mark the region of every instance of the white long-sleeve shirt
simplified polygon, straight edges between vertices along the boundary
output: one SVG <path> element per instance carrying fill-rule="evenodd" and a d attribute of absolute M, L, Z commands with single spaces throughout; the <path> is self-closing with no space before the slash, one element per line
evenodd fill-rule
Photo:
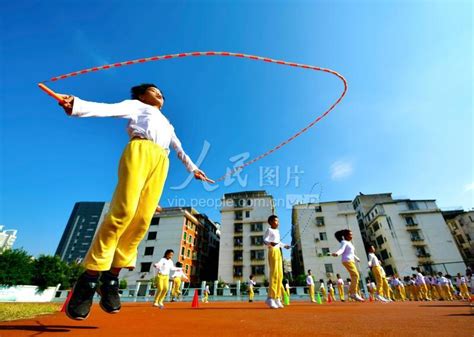
<path fill-rule="evenodd" d="M 372 268 L 372 267 L 379 266 L 380 266 L 380 262 L 375 253 L 369 253 L 368 258 L 369 256 L 368 266 Z"/>
<path fill-rule="evenodd" d="M 354 260 L 359 261 L 361 260 L 355 255 L 355 248 L 353 244 L 350 241 L 342 240 L 341 245 L 338 251 L 335 252 L 338 256 L 342 254 L 342 261 L 345 262 L 353 262 Z"/>
<path fill-rule="evenodd" d="M 170 275 L 171 270 L 172 271 L 176 271 L 180 269 L 175 267 L 173 261 L 170 259 L 162 258 L 159 262 L 155 263 L 154 266 L 157 270 L 158 273 L 162 275 Z"/>
<path fill-rule="evenodd" d="M 127 100 L 117 103 L 112 104 L 91 102 L 83 100 L 77 97 L 74 97 L 72 116 L 81 117 L 115 117 L 124 118 L 129 120 L 127 130 L 130 138 L 136 137 L 140 137 L 148 139 L 160 146 L 169 153 L 169 147 L 172 146 L 177 153 L 178 157 L 183 163 L 189 172 L 192 172 L 198 168 L 185 153 L 172 125 L 159 109 L 138 100 Z"/>
<path fill-rule="evenodd" d="M 338 278 L 340 279 L 337 279 L 337 285 L 341 285 L 344 286 L 344 280 L 342 278 Z"/>
<path fill-rule="evenodd" d="M 426 284 L 424 276 L 420 273 L 417 273 L 416 278 L 415 284 L 418 285 Z"/>
<path fill-rule="evenodd" d="M 256 281 L 255 281 L 251 279 L 249 279 L 249 287 L 253 289 L 256 284 Z"/>
<path fill-rule="evenodd" d="M 467 284 L 466 278 L 462 276 L 461 277 L 457 277 L 456 282 L 457 286 L 460 287 L 462 283 L 463 284 Z"/>
<path fill-rule="evenodd" d="M 314 285 L 314 280 L 312 276 L 313 275 L 308 275 L 306 279 L 306 283 L 308 286 L 313 285 Z"/>
<path fill-rule="evenodd" d="M 266 231 L 263 238 L 264 244 L 270 247 L 277 248 L 282 248 L 287 244 L 280 242 L 280 234 L 278 229 L 272 229 L 270 226 Z M 272 241 L 273 243 L 277 243 L 277 245 L 273 246 L 271 246 Z"/>
<path fill-rule="evenodd" d="M 172 279 L 176 278 L 183 279 L 183 278 L 187 280 L 189 280 L 188 279 L 187 275 L 183 272 L 182 268 L 180 268 L 176 267 L 176 270 L 174 270 L 171 276 Z"/>

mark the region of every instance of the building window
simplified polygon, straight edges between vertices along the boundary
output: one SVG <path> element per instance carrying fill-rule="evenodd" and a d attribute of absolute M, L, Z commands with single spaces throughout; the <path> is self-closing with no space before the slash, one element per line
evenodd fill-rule
<path fill-rule="evenodd" d="M 319 235 L 320 240 L 323 241 L 327 240 L 327 236 L 326 232 L 320 232 Z"/>
<path fill-rule="evenodd" d="M 380 227 L 378 222 L 375 222 L 372 227 L 373 227 L 373 230 L 375 233 L 378 229 L 379 230 Z"/>
<path fill-rule="evenodd" d="M 254 232 L 258 232 L 263 231 L 263 223 L 254 223 L 252 224 L 251 225 L 251 231 Z"/>
<path fill-rule="evenodd" d="M 190 251 L 188 248 L 186 256 L 189 258 L 190 256 Z"/>
<path fill-rule="evenodd" d="M 409 210 L 418 210 L 419 208 L 417 202 L 413 201 L 408 201 L 407 204 Z"/>
<path fill-rule="evenodd" d="M 315 206 L 315 212 L 322 212 L 322 208 L 319 204 L 318 206 Z"/>
<path fill-rule="evenodd" d="M 243 245 L 243 237 L 235 237 L 234 240 L 234 247 L 239 247 Z"/>
<path fill-rule="evenodd" d="M 332 264 L 325 264 L 325 269 L 326 273 L 333 273 L 333 268 Z"/>
<path fill-rule="evenodd" d="M 251 260 L 258 260 L 260 261 L 265 259 L 265 257 L 264 250 L 250 250 Z"/>
<path fill-rule="evenodd" d="M 323 226 L 325 225 L 324 221 L 324 217 L 316 217 L 316 225 L 319 226 Z"/>
<path fill-rule="evenodd" d="M 465 233 L 467 234 L 465 234 L 466 238 L 467 241 L 471 241 L 471 239 L 469 235 L 470 234 Z"/>
<path fill-rule="evenodd" d="M 376 239 L 376 241 L 379 247 L 383 245 L 384 241 L 384 239 L 382 235 L 379 235 Z"/>
<path fill-rule="evenodd" d="M 381 250 L 380 253 L 382 260 L 385 260 L 389 258 L 389 256 L 387 252 L 387 250 L 383 249 L 385 250 Z"/>
<path fill-rule="evenodd" d="M 243 266 L 234 266 L 233 269 L 233 276 L 236 277 L 241 277 L 243 276 L 242 267 Z"/>
<path fill-rule="evenodd" d="M 250 217 L 250 211 L 246 211 L 245 213 L 245 217 L 248 218 Z"/>
<path fill-rule="evenodd" d="M 185 253 L 185 249 L 183 246 L 181 249 L 181 254 L 183 257 Z"/>
<path fill-rule="evenodd" d="M 405 217 L 406 224 L 409 225 L 413 225 L 414 223 L 413 217 Z"/>
<path fill-rule="evenodd" d="M 330 252 L 329 248 L 322 248 L 322 254 L 326 256 L 327 256 Z"/>
<path fill-rule="evenodd" d="M 144 262 L 146 263 L 141 263 L 140 273 L 141 272 L 149 272 L 151 267 L 152 262 Z"/>
<path fill-rule="evenodd" d="M 185 231 L 183 234 L 183 239 L 185 242 L 187 238 L 187 234 Z"/>
<path fill-rule="evenodd" d="M 464 237 L 460 234 L 456 236 L 458 241 L 460 244 L 464 244 L 465 242 L 464 238 L 462 238 Z"/>
<path fill-rule="evenodd" d="M 234 233 L 242 233 L 243 231 L 243 224 L 239 223 L 235 223 L 237 224 L 234 224 Z"/>
<path fill-rule="evenodd" d="M 265 266 L 263 265 L 258 265 L 254 266 L 251 266 L 252 274 L 257 275 L 264 275 L 265 273 Z"/>
<path fill-rule="evenodd" d="M 249 198 L 247 201 L 247 206 L 251 206 L 252 202 Z"/>
<path fill-rule="evenodd" d="M 243 259 L 243 251 L 239 250 L 241 251 L 234 251 L 234 261 L 242 261 Z"/>
<path fill-rule="evenodd" d="M 263 240 L 263 236 L 251 236 L 251 245 L 262 245 L 264 244 Z"/>
<path fill-rule="evenodd" d="M 145 247 L 145 250 L 144 255 L 147 256 L 153 255 L 154 251 L 154 247 Z"/>
<path fill-rule="evenodd" d="M 235 220 L 242 220 L 243 218 L 243 212 L 241 211 L 235 211 Z"/>
<path fill-rule="evenodd" d="M 157 232 L 149 232 L 148 235 L 147 240 L 156 240 L 157 234 Z"/>
<path fill-rule="evenodd" d="M 159 225 L 160 219 L 160 217 L 153 217 L 150 223 L 150 225 Z"/>
<path fill-rule="evenodd" d="M 186 274 L 188 274 L 189 268 L 189 267 L 186 263 L 185 268 Z"/>
<path fill-rule="evenodd" d="M 188 238 L 188 243 L 190 243 L 191 245 L 193 237 L 190 235 Z"/>

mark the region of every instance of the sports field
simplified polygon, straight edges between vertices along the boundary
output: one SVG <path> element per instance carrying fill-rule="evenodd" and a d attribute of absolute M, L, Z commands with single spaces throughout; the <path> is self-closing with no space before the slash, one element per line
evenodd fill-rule
<path fill-rule="evenodd" d="M 383 304 L 379 303 L 335 303 L 319 305 L 306 302 L 292 302 L 290 306 L 283 309 L 267 309 L 263 303 L 225 302 L 203 304 L 197 309 L 192 309 L 189 301 L 179 303 L 168 303 L 163 310 L 152 307 L 150 303 L 125 303 L 121 312 L 114 315 L 106 314 L 95 303 L 90 317 L 85 321 L 73 321 L 67 318 L 63 312 L 31 319 L 0 323 L 0 336 L 68 336 L 72 337 L 81 336 L 91 337 L 98 336 L 116 337 L 123 336 L 131 337 L 152 336 L 280 336 L 395 336 L 400 337 L 423 336 L 454 336 L 458 337 L 474 335 L 474 309 L 465 302 L 412 302 Z"/>

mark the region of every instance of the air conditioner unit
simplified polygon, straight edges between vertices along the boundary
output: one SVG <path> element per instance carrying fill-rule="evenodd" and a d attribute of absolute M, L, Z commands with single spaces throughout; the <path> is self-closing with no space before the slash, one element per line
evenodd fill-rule
<path fill-rule="evenodd" d="M 319 238 L 315 238 L 315 242 L 319 242 L 321 240 Z"/>

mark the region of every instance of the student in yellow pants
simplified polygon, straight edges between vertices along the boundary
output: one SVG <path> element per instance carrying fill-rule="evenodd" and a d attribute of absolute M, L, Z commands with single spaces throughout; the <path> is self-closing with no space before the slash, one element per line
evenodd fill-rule
<path fill-rule="evenodd" d="M 328 298 L 327 297 L 327 291 L 324 282 L 324 280 L 322 279 L 319 280 L 320 283 L 319 292 L 321 295 L 321 300 L 327 302 Z"/>
<path fill-rule="evenodd" d="M 471 296 L 470 297 L 469 291 L 467 285 L 467 281 L 466 277 L 460 275 L 462 274 L 458 273 L 457 275 L 456 282 L 458 289 L 459 287 L 459 292 L 461 299 L 465 300 L 469 300 Z"/>
<path fill-rule="evenodd" d="M 188 281 L 189 281 L 188 277 L 186 275 L 183 271 L 182 268 L 182 263 L 177 261 L 176 265 L 176 269 L 173 273 L 171 277 L 172 281 L 171 300 L 171 302 L 178 300 L 181 294 L 181 288 L 182 280 L 184 279 Z"/>
<path fill-rule="evenodd" d="M 327 282 L 328 290 L 328 303 L 329 301 L 329 300 L 333 302 L 335 301 L 335 293 L 333 285 L 332 280 L 330 280 Z"/>
<path fill-rule="evenodd" d="M 389 286 L 387 279 L 385 275 L 385 271 L 383 269 L 379 260 L 375 254 L 375 246 L 369 246 L 368 251 L 368 265 L 371 269 L 376 281 L 377 288 L 377 292 L 376 297 L 379 301 L 386 302 L 390 301 Z"/>
<path fill-rule="evenodd" d="M 340 300 L 343 302 L 345 301 L 344 290 L 344 281 L 339 274 L 336 275 L 337 279 L 337 288 Z"/>
<path fill-rule="evenodd" d="M 334 256 L 342 255 L 342 263 L 349 273 L 351 277 L 351 285 L 349 291 L 349 296 L 353 299 L 357 301 L 363 302 L 364 300 L 359 294 L 359 280 L 360 278 L 359 273 L 355 264 L 355 261 L 360 262 L 360 260 L 355 254 L 355 246 L 351 243 L 352 237 L 352 231 L 347 229 L 336 231 L 335 235 L 336 239 L 341 243 L 339 250 L 331 254 Z"/>
<path fill-rule="evenodd" d="M 314 280 L 312 275 L 311 270 L 308 270 L 308 274 L 306 278 L 306 284 L 308 288 L 308 292 L 310 297 L 310 301 L 313 303 L 317 302 L 316 301 L 315 296 L 315 285 Z"/>
<path fill-rule="evenodd" d="M 78 117 L 116 117 L 128 119 L 127 129 L 130 140 L 123 153 L 119 165 L 117 186 L 111 203 L 109 212 L 95 234 L 93 241 L 83 263 L 86 270 L 78 279 L 74 287 L 72 295 L 66 307 L 66 313 L 69 318 L 84 321 L 89 315 L 93 297 L 97 289 L 101 296 L 100 307 L 108 313 L 118 313 L 121 308 L 118 286 L 118 274 L 122 268 L 134 269 L 136 262 L 138 245 L 147 231 L 161 196 L 168 171 L 169 162 L 168 158 L 169 146 L 173 147 L 189 172 L 194 172 L 195 178 L 211 182 L 202 171 L 200 171 L 183 150 L 171 124 L 161 111 L 164 101 L 163 93 L 153 84 L 142 84 L 131 89 L 132 99 L 113 104 L 89 102 L 73 96 L 62 95 L 64 101 L 60 103 L 68 115 Z"/>
<path fill-rule="evenodd" d="M 173 263 L 172 258 L 174 254 L 174 251 L 170 249 L 167 249 L 162 259 L 158 263 L 154 264 L 157 272 L 156 281 L 157 290 L 155 295 L 154 300 L 153 306 L 161 309 L 165 308 L 163 303 L 169 289 L 169 276 L 171 271 L 177 271 L 182 269 L 180 268 L 176 268 Z"/>
<path fill-rule="evenodd" d="M 249 291 L 249 302 L 253 302 L 254 296 L 254 287 L 256 286 L 255 277 L 252 273 L 249 277 L 248 289 Z"/>
<path fill-rule="evenodd" d="M 210 292 L 209 285 L 206 285 L 205 289 L 204 289 L 202 301 L 204 303 L 209 303 L 209 300 L 208 302 Z"/>
<path fill-rule="evenodd" d="M 282 295 L 282 289 L 283 273 L 281 247 L 283 247 L 289 250 L 290 246 L 281 242 L 278 228 L 279 224 L 279 218 L 275 215 L 271 215 L 267 221 L 270 226 L 266 231 L 264 235 L 264 243 L 268 248 L 268 259 L 270 272 L 268 297 L 266 303 L 269 308 L 276 309 L 285 307 L 281 301 Z"/>

